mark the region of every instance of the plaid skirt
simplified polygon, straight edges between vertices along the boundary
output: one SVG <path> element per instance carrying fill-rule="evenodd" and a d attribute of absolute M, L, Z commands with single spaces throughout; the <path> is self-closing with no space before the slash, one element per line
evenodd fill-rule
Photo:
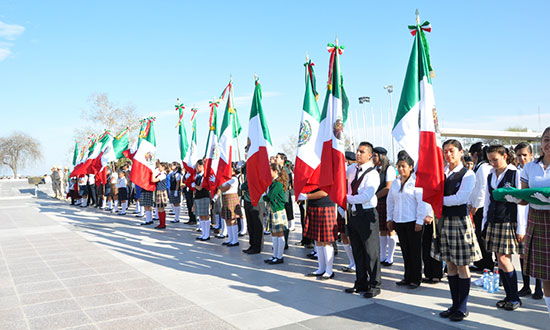
<path fill-rule="evenodd" d="M 155 195 L 155 201 L 156 207 L 161 207 L 163 208 L 167 206 L 169 202 L 168 198 L 168 194 L 166 190 L 156 190 Z"/>
<path fill-rule="evenodd" d="M 432 241 L 431 257 L 439 261 L 451 262 L 458 266 L 467 266 L 471 263 L 482 259 L 481 251 L 479 246 L 471 220 L 469 216 L 461 217 L 457 216 L 447 217 L 447 216 L 438 221 L 443 221 L 440 233 L 438 233 L 439 237 L 440 247 L 438 252 L 436 244 L 436 239 Z"/>
<path fill-rule="evenodd" d="M 243 215 L 242 214 L 240 203 L 240 199 L 237 193 L 231 193 L 229 194 L 222 194 L 222 206 L 220 214 L 224 220 L 232 220 Z"/>
<path fill-rule="evenodd" d="M 149 191 L 142 189 L 141 191 L 141 195 L 140 202 L 141 206 L 148 207 L 152 207 L 154 206 L 153 197 L 154 193 L 153 191 Z"/>
<path fill-rule="evenodd" d="M 111 187 L 110 192 L 110 196 L 113 198 L 118 195 L 118 187 L 117 189 L 116 184 L 110 184 Z"/>
<path fill-rule="evenodd" d="M 487 251 L 503 254 L 523 254 L 523 244 L 518 242 L 516 235 L 516 230 L 517 224 L 508 222 L 504 223 L 489 223 L 487 229 L 486 243 L 486 247 Z"/>
<path fill-rule="evenodd" d="M 180 204 L 181 202 L 181 193 L 178 189 L 178 191 L 174 190 L 170 190 L 168 194 L 169 200 L 171 204 Z M 177 192 L 176 196 L 174 196 L 174 192 Z"/>
<path fill-rule="evenodd" d="M 387 209 L 386 198 L 384 197 L 385 198 L 378 199 L 376 209 L 378 213 L 379 217 L 379 230 L 382 231 L 388 231 L 387 224 Z"/>
<path fill-rule="evenodd" d="M 526 273 L 532 277 L 543 280 L 550 280 L 550 210 L 537 210 L 530 207 L 529 210 L 527 228 L 525 239 L 524 269 Z"/>
<path fill-rule="evenodd" d="M 271 234 L 274 234 L 283 233 L 285 229 L 288 229 L 288 221 L 286 216 L 286 212 L 284 209 L 279 211 L 274 212 L 270 211 L 268 217 L 266 226 L 266 230 L 271 232 Z"/>
<path fill-rule="evenodd" d="M 194 202 L 194 209 L 193 213 L 197 216 L 209 216 L 210 214 L 210 198 L 204 197 L 206 198 L 195 199 Z"/>
<path fill-rule="evenodd" d="M 336 210 L 334 206 L 330 206 L 326 207 L 308 207 L 306 213 L 306 219 L 304 231 L 307 238 L 320 242 L 332 242 L 337 239 L 338 231 L 338 224 L 336 214 Z"/>

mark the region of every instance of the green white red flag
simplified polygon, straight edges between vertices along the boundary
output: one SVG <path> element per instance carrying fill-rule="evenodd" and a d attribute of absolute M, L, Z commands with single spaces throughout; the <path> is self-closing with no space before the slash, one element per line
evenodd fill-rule
<path fill-rule="evenodd" d="M 96 137 L 94 133 L 89 139 L 88 147 L 82 158 L 80 163 L 74 169 L 70 176 L 76 176 L 88 174 L 87 172 L 88 168 L 91 164 L 94 156 L 95 156 L 96 147 L 98 140 L 97 135 Z M 97 151 L 99 151 L 99 147 L 98 149 Z"/>
<path fill-rule="evenodd" d="M 216 175 L 216 187 L 219 186 L 232 178 L 232 161 L 233 145 L 238 137 L 242 129 L 237 116 L 236 110 L 234 106 L 233 97 L 232 81 L 230 81 L 227 92 L 228 96 L 224 116 L 221 124 L 218 147 L 219 151 L 219 160 Z"/>
<path fill-rule="evenodd" d="M 199 159 L 197 151 L 197 141 L 196 124 L 196 120 L 195 116 L 196 112 L 195 111 L 192 120 L 192 136 L 189 144 L 189 148 L 185 157 L 182 161 L 184 167 L 186 172 L 186 178 L 185 183 L 189 188 L 194 180 L 195 174 L 195 168 L 196 164 Z M 194 111 L 194 109 L 191 110 Z"/>
<path fill-rule="evenodd" d="M 320 167 L 319 188 L 326 192 L 332 201 L 345 209 L 347 207 L 346 202 L 346 192 L 347 188 L 345 154 L 345 144 L 344 125 L 347 119 L 348 109 L 349 103 L 343 85 L 343 78 L 340 70 L 339 57 L 343 52 L 343 46 L 339 46 L 337 42 L 334 44 L 328 44 L 327 48 L 330 54 L 329 73 L 329 78 L 327 86 L 327 92 L 321 116 L 319 138 L 323 143 Z"/>
<path fill-rule="evenodd" d="M 72 164 L 74 166 L 76 166 L 78 159 L 79 154 L 78 147 L 78 143 L 79 142 L 75 141 L 75 148 L 74 148 Z"/>
<path fill-rule="evenodd" d="M 153 123 L 154 118 L 148 118 L 144 123 L 142 130 L 140 132 L 140 142 L 133 158 L 132 168 L 130 174 L 130 180 L 143 189 L 149 191 L 155 191 L 155 184 L 152 180 L 153 172 L 155 168 L 155 164 L 157 159 L 156 154 L 156 141 Z"/>
<path fill-rule="evenodd" d="M 319 137 L 319 131 L 321 116 L 317 102 L 318 94 L 316 90 L 316 81 L 313 68 L 314 64 L 309 58 L 305 66 L 305 91 L 302 115 L 298 139 L 298 143 L 294 173 L 294 187 L 296 198 L 302 193 L 306 193 L 318 187 L 319 182 L 321 155 L 323 147 L 323 142 Z"/>
<path fill-rule="evenodd" d="M 129 140 L 128 138 L 129 128 L 125 128 L 114 137 L 113 142 L 113 147 L 116 159 L 120 159 L 124 157 L 124 152 L 128 150 L 129 148 Z"/>
<path fill-rule="evenodd" d="M 212 197 L 215 193 L 217 188 L 216 183 L 216 171 L 218 167 L 219 157 L 217 127 L 217 109 L 219 105 L 219 101 L 214 100 L 210 102 L 210 109 L 209 128 L 206 148 L 205 152 L 204 173 L 202 185 L 205 189 L 209 190 Z"/>
<path fill-rule="evenodd" d="M 267 189 L 272 182 L 270 163 L 270 157 L 274 154 L 270 135 L 263 109 L 262 102 L 262 95 L 261 86 L 257 78 L 255 82 L 255 87 L 249 119 L 248 138 L 250 145 L 247 152 L 247 168 L 246 173 L 251 201 L 255 207 L 258 203 L 261 196 Z"/>
<path fill-rule="evenodd" d="M 443 155 L 437 125 L 437 117 L 431 77 L 433 73 L 430 61 L 428 45 L 424 31 L 431 32 L 431 26 L 429 22 L 409 27 L 411 34 L 415 37 L 408 65 L 403 88 L 392 133 L 399 145 L 410 154 L 417 164 L 416 175 L 416 186 L 423 188 L 423 200 L 431 205 L 436 216 L 440 218 L 442 214 L 444 183 L 444 170 Z"/>

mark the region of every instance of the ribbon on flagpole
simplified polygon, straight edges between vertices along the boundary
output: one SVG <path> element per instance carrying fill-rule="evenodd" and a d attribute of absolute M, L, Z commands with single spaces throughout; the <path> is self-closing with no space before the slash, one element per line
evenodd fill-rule
<path fill-rule="evenodd" d="M 129 130 L 129 127 L 128 126 L 120 132 L 116 137 L 115 135 L 115 139 L 119 140 L 125 135 L 126 135 Z"/>
<path fill-rule="evenodd" d="M 212 126 L 213 116 L 214 110 L 217 109 L 218 106 L 220 102 L 220 100 L 214 100 L 209 102 L 210 112 L 209 124 L 210 130 L 214 130 Z M 225 91 L 224 92 L 225 94 Z"/>
<path fill-rule="evenodd" d="M 410 31 L 410 32 L 414 37 L 419 32 L 424 48 L 427 60 L 428 67 L 430 72 L 429 73 L 431 78 L 435 78 L 435 74 L 431 65 L 430 55 L 428 42 L 424 32 L 431 32 L 431 23 L 427 21 L 426 21 L 421 24 L 413 25 L 409 25 L 408 27 Z"/>
<path fill-rule="evenodd" d="M 303 65 L 307 67 L 309 75 L 309 77 L 315 98 L 317 101 L 318 99 L 318 95 L 319 95 L 316 89 L 316 81 L 313 70 L 313 66 L 316 65 L 310 60 Z"/>
<path fill-rule="evenodd" d="M 193 121 L 195 117 L 197 112 L 198 112 L 198 109 L 197 108 L 193 108 L 192 107 L 191 112 L 193 112 L 192 116 L 190 120 L 191 122 Z"/>
<path fill-rule="evenodd" d="M 337 50 L 340 56 L 341 55 L 343 54 L 344 46 L 340 46 L 336 44 L 328 43 L 327 48 L 328 52 L 330 53 L 329 74 L 328 86 L 331 91 L 332 81 L 332 73 L 333 65 L 336 53 Z"/>
<path fill-rule="evenodd" d="M 183 104 L 179 104 L 175 105 L 175 110 L 178 111 L 179 111 L 179 119 L 176 127 L 180 126 L 183 118 L 184 110 L 185 108 Z"/>

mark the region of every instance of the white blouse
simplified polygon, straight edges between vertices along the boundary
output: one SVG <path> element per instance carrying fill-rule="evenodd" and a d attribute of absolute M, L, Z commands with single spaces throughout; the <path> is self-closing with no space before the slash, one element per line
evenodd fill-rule
<path fill-rule="evenodd" d="M 394 180 L 388 193 L 386 203 L 388 221 L 393 221 L 397 223 L 403 223 L 416 221 L 416 224 L 423 225 L 425 217 L 431 214 L 431 209 L 430 205 L 422 201 L 422 188 L 415 187 L 416 178 L 413 174 L 405 184 L 402 191 L 400 191 L 402 185 L 400 177 Z"/>
<path fill-rule="evenodd" d="M 237 177 L 232 177 L 232 178 L 224 183 L 223 182 L 223 186 L 230 186 L 229 190 L 226 191 L 222 193 L 224 195 L 229 194 L 233 194 L 238 193 L 238 181 Z"/>
<path fill-rule="evenodd" d="M 515 188 L 520 188 L 520 171 L 513 165 L 509 164 L 504 172 L 497 177 L 495 169 L 491 169 L 490 174 L 492 174 L 491 182 L 491 186 L 493 189 L 497 189 L 504 176 L 507 171 L 517 171 L 516 176 Z M 527 219 L 525 215 L 525 209 L 518 205 L 517 212 L 517 226 L 516 233 L 520 235 L 525 235 L 527 222 Z M 486 189 L 484 207 L 483 213 L 482 228 L 485 228 L 490 201 L 490 197 L 489 186 L 487 185 Z"/>
<path fill-rule="evenodd" d="M 530 188 L 535 188 L 550 187 L 550 164 L 545 170 L 542 161 L 538 163 L 534 161 L 533 162 L 527 163 L 524 168 L 521 172 L 521 181 L 527 183 Z M 550 205 L 546 205 L 534 204 L 530 203 L 529 207 L 539 210 L 550 210 Z"/>
<path fill-rule="evenodd" d="M 473 207 L 477 209 L 484 207 L 485 197 L 487 189 L 487 179 L 492 168 L 489 164 L 483 162 L 475 173 L 476 182 L 471 194 L 469 204 Z"/>
<path fill-rule="evenodd" d="M 474 171 L 468 170 L 465 174 L 460 185 L 459 189 L 456 194 L 448 196 L 444 196 L 443 205 L 446 206 L 456 206 L 466 204 L 468 204 L 470 197 L 475 185 L 476 181 L 476 177 Z M 463 167 L 462 163 L 461 163 L 451 171 L 447 165 L 445 168 L 445 174 L 447 178 L 453 173 L 460 171 Z"/>

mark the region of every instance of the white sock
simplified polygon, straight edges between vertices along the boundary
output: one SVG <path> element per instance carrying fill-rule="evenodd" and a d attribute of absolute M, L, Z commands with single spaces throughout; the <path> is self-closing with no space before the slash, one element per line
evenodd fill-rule
<path fill-rule="evenodd" d="M 122 213 L 126 213 L 126 212 L 128 201 L 124 201 L 122 204 Z"/>
<path fill-rule="evenodd" d="M 386 260 L 387 248 L 388 240 L 388 236 L 380 236 L 380 260 L 381 262 Z"/>
<path fill-rule="evenodd" d="M 175 220 L 175 221 L 179 221 L 180 213 L 180 206 L 174 206 Z"/>
<path fill-rule="evenodd" d="M 200 220 L 198 221 L 199 225 L 200 229 L 201 229 L 201 233 L 200 238 L 204 239 L 205 237 L 205 233 L 206 231 L 204 229 L 204 223 L 205 221 Z"/>
<path fill-rule="evenodd" d="M 230 227 L 232 226 L 227 226 L 227 224 L 225 224 L 225 219 L 223 223 L 224 228 L 223 231 L 224 231 L 226 236 L 227 236 L 227 240 L 224 242 L 229 244 L 232 243 L 233 238 L 232 236 L 233 234 L 231 229 Z"/>
<path fill-rule="evenodd" d="M 241 230 L 239 234 L 244 235 L 247 233 L 247 221 L 245 217 L 241 217 L 240 219 L 241 223 Z"/>
<path fill-rule="evenodd" d="M 279 237 L 273 236 L 272 235 L 273 252 L 273 258 L 277 258 L 278 248 L 279 241 L 278 238 Z"/>
<path fill-rule="evenodd" d="M 334 255 L 334 247 L 330 244 L 326 246 L 321 247 L 325 255 L 326 264 L 325 273 L 329 276 L 331 276 L 333 272 L 332 269 L 333 269 Z"/>
<path fill-rule="evenodd" d="M 108 208 L 111 209 L 112 209 L 113 205 L 112 200 L 111 200 L 109 201 L 108 202 Z"/>
<path fill-rule="evenodd" d="M 141 206 L 139 201 L 136 201 L 136 212 L 139 213 L 141 212 Z"/>
<path fill-rule="evenodd" d="M 545 301 L 547 306 L 547 308 L 549 312 L 549 317 L 550 315 L 550 297 L 545 297 Z"/>
<path fill-rule="evenodd" d="M 87 198 L 83 198 L 82 200 L 82 204 L 83 206 L 87 206 Z"/>
<path fill-rule="evenodd" d="M 152 222 L 152 211 L 148 210 L 146 211 L 145 212 L 145 222 L 148 223 Z"/>
<path fill-rule="evenodd" d="M 315 241 L 315 246 L 318 252 L 317 254 L 318 260 L 318 268 L 315 272 L 315 274 L 317 274 L 322 275 L 326 270 L 326 260 L 324 250 L 322 247 L 317 247 L 317 243 Z"/>
<path fill-rule="evenodd" d="M 234 244 L 239 242 L 238 239 L 238 227 L 237 225 L 233 225 L 232 227 L 231 225 L 232 235 L 233 233 L 233 238 L 231 243 Z"/>
<path fill-rule="evenodd" d="M 203 222 L 204 222 L 203 233 L 203 238 L 205 238 L 205 239 L 210 237 L 210 225 L 211 221 L 210 220 L 200 221 Z"/>
<path fill-rule="evenodd" d="M 103 200 L 102 204 L 101 209 L 105 209 L 106 208 L 106 204 L 107 204 L 106 198 L 103 198 Z"/>
<path fill-rule="evenodd" d="M 228 236 L 228 233 L 227 226 L 224 219 L 222 219 L 220 220 L 221 226 L 221 234 L 225 236 Z"/>
<path fill-rule="evenodd" d="M 393 263 L 394 252 L 396 247 L 397 241 L 397 235 L 391 235 L 393 236 L 388 236 L 388 259 L 387 259 L 389 263 Z"/>
<path fill-rule="evenodd" d="M 285 240 L 284 236 L 279 236 L 281 237 L 278 237 L 279 242 L 278 243 L 278 248 L 277 257 L 278 259 L 282 259 L 283 258 L 283 254 L 285 245 Z"/>
<path fill-rule="evenodd" d="M 119 203 L 118 199 L 114 201 L 114 210 L 117 211 L 118 209 L 118 205 Z"/>
<path fill-rule="evenodd" d="M 143 216 L 145 211 L 144 207 L 142 206 L 140 206 L 139 212 L 139 216 Z"/>
<path fill-rule="evenodd" d="M 348 268 L 355 268 L 355 261 L 353 255 L 351 246 L 348 244 L 343 244 L 344 248 L 344 249 L 349 260 L 349 263 Z"/>

